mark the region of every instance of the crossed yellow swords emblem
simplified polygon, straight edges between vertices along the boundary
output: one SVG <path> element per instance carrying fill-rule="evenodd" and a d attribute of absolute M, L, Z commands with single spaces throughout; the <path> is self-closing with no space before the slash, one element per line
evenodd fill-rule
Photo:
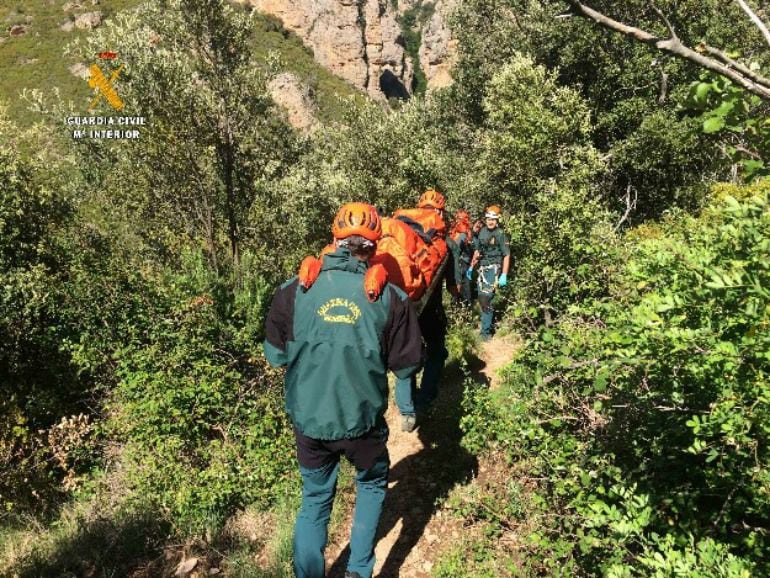
<path fill-rule="evenodd" d="M 99 91 L 90 103 L 89 110 L 92 110 L 103 96 L 107 99 L 108 103 L 115 109 L 119 111 L 124 108 L 124 103 L 115 90 L 112 85 L 118 77 L 124 66 L 122 63 L 111 75 L 109 79 L 107 79 L 100 68 L 97 64 L 93 64 L 89 67 L 90 77 L 87 83 L 93 88 L 95 88 Z"/>

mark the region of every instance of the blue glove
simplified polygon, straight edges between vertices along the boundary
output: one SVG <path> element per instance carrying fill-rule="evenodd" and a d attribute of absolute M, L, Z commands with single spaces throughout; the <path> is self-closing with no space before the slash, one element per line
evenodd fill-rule
<path fill-rule="evenodd" d="M 468 280 L 472 280 L 473 273 L 473 269 L 469 267 L 466 272 L 466 276 Z"/>
<path fill-rule="evenodd" d="M 498 284 L 501 288 L 507 285 L 507 275 L 504 273 L 499 276 L 498 280 Z"/>

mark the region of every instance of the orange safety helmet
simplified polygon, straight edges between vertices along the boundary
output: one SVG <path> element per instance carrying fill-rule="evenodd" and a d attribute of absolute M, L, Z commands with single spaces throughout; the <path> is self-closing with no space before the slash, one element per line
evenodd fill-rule
<path fill-rule="evenodd" d="M 375 207 L 366 203 L 355 202 L 342 205 L 335 217 L 332 226 L 332 233 L 335 239 L 344 239 L 355 235 L 359 235 L 370 241 L 374 242 L 378 240 L 381 236 L 382 231 L 380 218 Z"/>
<path fill-rule="evenodd" d="M 418 202 L 418 208 L 431 208 L 444 210 L 445 206 L 445 197 L 439 192 L 433 189 L 427 189 L 421 196 Z"/>
<path fill-rule="evenodd" d="M 496 205 L 489 205 L 485 210 L 485 218 L 490 219 L 500 219 L 501 217 L 502 211 L 500 207 Z"/>
<path fill-rule="evenodd" d="M 455 222 L 465 222 L 470 223 L 470 215 L 467 210 L 462 209 L 458 211 L 457 211 L 455 215 Z"/>
<path fill-rule="evenodd" d="M 459 239 L 459 235 L 470 231 L 471 227 L 470 220 L 470 214 L 465 210 L 461 209 L 455 213 L 455 216 L 450 233 L 451 238 L 456 241 Z"/>

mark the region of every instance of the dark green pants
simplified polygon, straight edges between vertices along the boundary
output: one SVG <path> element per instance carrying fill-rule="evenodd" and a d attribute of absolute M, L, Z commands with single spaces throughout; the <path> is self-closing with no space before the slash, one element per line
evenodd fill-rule
<path fill-rule="evenodd" d="M 478 294 L 481 311 L 481 333 L 482 337 L 490 337 L 494 331 L 494 312 L 493 301 L 497 286 L 497 278 L 501 268 L 500 265 L 483 265 L 479 268 L 478 283 Z"/>
<path fill-rule="evenodd" d="M 350 541 L 350 558 L 346 570 L 356 572 L 363 578 L 371 578 L 375 562 L 374 547 L 377 528 L 386 492 L 389 467 L 389 457 L 386 445 L 388 434 L 387 427 L 379 427 L 359 438 L 348 440 L 325 441 L 308 438 L 295 430 L 303 489 L 302 503 L 296 521 L 294 539 L 294 569 L 297 578 L 323 578 L 325 574 L 324 552 L 328 538 L 328 526 L 336 489 L 340 457 L 343 453 L 356 468 L 356 502 Z"/>

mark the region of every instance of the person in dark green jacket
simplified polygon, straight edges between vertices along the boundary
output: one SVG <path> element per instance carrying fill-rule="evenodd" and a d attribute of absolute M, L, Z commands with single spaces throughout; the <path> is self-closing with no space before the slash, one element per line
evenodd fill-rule
<path fill-rule="evenodd" d="M 507 283 L 507 275 L 510 264 L 510 241 L 499 226 L 501 211 L 498 206 L 492 205 L 485 210 L 485 221 L 486 227 L 480 230 L 475 241 L 475 250 L 466 275 L 469 281 L 472 277 L 473 271 L 478 262 L 479 266 L 478 280 L 477 284 L 479 301 L 481 309 L 481 338 L 485 341 L 491 338 L 494 328 L 494 309 L 492 303 L 497 287 L 504 287 Z"/>
<path fill-rule="evenodd" d="M 392 370 L 398 378 L 407 379 L 420 369 L 422 350 L 420 330 L 415 309 L 404 292 L 382 279 L 376 290 L 371 290 L 369 262 L 382 231 L 376 208 L 363 203 L 350 203 L 340 208 L 332 227 L 336 250 L 324 256 L 319 275 L 307 290 L 297 277 L 290 279 L 275 292 L 266 321 L 265 355 L 272 366 L 287 366 L 285 381 L 286 409 L 293 423 L 303 487 L 303 496 L 295 527 L 294 544 L 294 567 L 297 578 L 323 578 L 325 570 L 324 553 L 341 454 L 345 455 L 356 468 L 357 495 L 346 578 L 370 578 L 374 567 L 374 540 L 387 485 L 389 458 L 386 445 L 388 430 L 384 417 L 388 402 L 387 370 Z M 402 391 L 398 397 L 411 405 L 410 392 Z"/>

